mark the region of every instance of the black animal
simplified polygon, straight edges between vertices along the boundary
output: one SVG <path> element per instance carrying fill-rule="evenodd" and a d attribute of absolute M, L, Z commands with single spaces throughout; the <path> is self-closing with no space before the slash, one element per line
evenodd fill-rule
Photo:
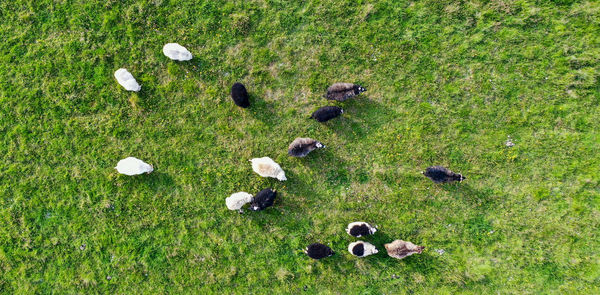
<path fill-rule="evenodd" d="M 248 93 L 245 87 L 242 83 L 237 82 L 232 86 L 231 91 L 231 96 L 235 104 L 243 108 L 246 108 L 250 106 Z"/>
<path fill-rule="evenodd" d="M 332 256 L 334 253 L 331 248 L 325 245 L 318 243 L 314 243 L 310 245 L 305 249 L 305 253 L 311 258 L 316 259 L 321 259 L 327 257 Z"/>
<path fill-rule="evenodd" d="M 268 188 L 261 191 L 254 196 L 251 202 L 250 206 L 250 210 L 255 211 L 259 211 L 264 209 L 273 205 L 276 197 L 276 191 L 273 190 L 269 188 Z"/>
<path fill-rule="evenodd" d="M 458 174 L 453 172 L 446 168 L 441 166 L 433 166 L 427 168 L 426 171 L 422 172 L 425 176 L 429 178 L 436 183 L 446 183 L 458 181 L 460 182 L 466 179 L 462 174 Z"/>
<path fill-rule="evenodd" d="M 339 116 L 343 113 L 343 109 L 339 107 L 333 106 L 326 106 L 320 108 L 314 112 L 311 116 L 311 118 L 313 118 L 319 122 L 325 122 L 329 120 Z"/>
<path fill-rule="evenodd" d="M 330 100 L 344 101 L 366 91 L 366 89 L 359 85 L 351 83 L 336 83 L 327 88 L 327 93 L 325 97 Z"/>
<path fill-rule="evenodd" d="M 322 143 L 313 139 L 309 138 L 296 138 L 289 146 L 288 151 L 288 155 L 295 157 L 304 157 L 309 154 L 313 150 L 326 147 Z"/>

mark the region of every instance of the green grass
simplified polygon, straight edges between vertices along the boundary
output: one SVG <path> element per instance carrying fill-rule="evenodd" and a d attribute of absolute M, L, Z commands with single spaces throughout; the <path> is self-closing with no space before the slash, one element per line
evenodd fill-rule
<path fill-rule="evenodd" d="M 0 1 L 0 292 L 8 294 L 56 293 L 113 294 L 147 293 L 255 294 L 413 294 L 592 294 L 600 291 L 600 3 L 596 1 L 390 1 L 315 0 L 311 1 L 14 1 Z M 339 81 L 360 83 L 369 90 L 359 98 L 339 104 L 345 108 L 344 116 L 321 125 L 307 116 L 318 107 L 333 104 L 322 98 L 328 84 Z M 281 192 L 273 209 L 241 215 L 226 209 L 224 199 L 237 190 L 253 193 L 270 186 Z M 343 231 L 347 223 L 360 220 L 378 225 L 379 233 L 367 239 L 383 251 L 364 259 L 352 258 L 345 248 L 353 239 Z M 289 181 L 261 178 L 252 172 L 248 158 L 270 156 L 285 169 Z M 461 185 L 435 185 L 418 173 L 436 163 L 468 176 Z M 399 238 L 427 247 L 423 253 L 399 261 L 386 256 L 382 244 Z M 117 174 L 113 166 L 126 156 L 135 156 L 154 165 L 155 173 L 131 178 Z M 287 145 L 297 136 L 317 138 L 328 146 L 301 159 L 287 157 Z M 245 83 L 253 98 L 250 109 L 239 109 L 228 97 L 229 88 L 236 80 Z M 112 75 L 119 67 L 126 67 L 143 86 L 138 95 L 122 90 Z M 162 54 L 163 44 L 177 41 L 195 54 L 191 62 L 173 62 Z M 338 254 L 322 261 L 311 261 L 300 250 L 314 241 L 330 245 Z M 509 134 L 516 145 L 510 149 L 504 144 Z"/>

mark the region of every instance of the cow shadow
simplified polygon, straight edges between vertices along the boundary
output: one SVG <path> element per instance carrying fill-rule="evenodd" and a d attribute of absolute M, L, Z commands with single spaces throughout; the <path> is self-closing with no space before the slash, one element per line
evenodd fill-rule
<path fill-rule="evenodd" d="M 469 184 L 465 180 L 461 183 L 456 182 L 448 184 L 441 184 L 441 188 L 449 193 L 456 200 L 467 202 L 471 205 L 475 205 L 484 210 L 488 209 L 492 210 L 497 207 L 500 197 L 495 194 L 492 188 L 475 189 Z"/>
<path fill-rule="evenodd" d="M 310 207 L 319 202 L 313 197 L 317 195 L 313 185 L 307 183 L 300 178 L 297 174 L 290 170 L 285 172 L 288 179 L 284 182 L 270 186 L 277 190 L 277 196 L 273 206 L 262 211 L 256 212 L 249 212 L 250 219 L 262 227 L 264 227 L 274 222 L 281 224 L 289 224 L 297 222 L 297 215 L 303 212 L 310 211 Z"/>
<path fill-rule="evenodd" d="M 297 159 L 302 160 L 299 164 L 309 169 L 310 169 L 317 178 L 321 177 L 328 187 L 343 186 L 348 186 L 352 180 L 352 177 L 346 167 L 347 165 L 346 161 L 337 155 L 334 148 L 325 146 L 325 148 L 313 151 L 303 159 Z"/>
<path fill-rule="evenodd" d="M 249 116 L 253 118 L 262 122 L 269 127 L 274 127 L 280 120 L 280 118 L 275 111 L 274 104 L 266 102 L 266 101 L 257 95 L 253 93 L 249 93 L 250 106 L 246 109 Z"/>
<path fill-rule="evenodd" d="M 398 120 L 399 116 L 395 111 L 375 100 L 370 99 L 366 96 L 362 97 L 360 96 L 338 104 L 344 109 L 344 113 L 340 118 L 336 118 L 324 123 L 325 126 L 335 132 L 338 136 L 343 137 L 349 140 L 356 141 L 363 139 L 385 124 Z"/>

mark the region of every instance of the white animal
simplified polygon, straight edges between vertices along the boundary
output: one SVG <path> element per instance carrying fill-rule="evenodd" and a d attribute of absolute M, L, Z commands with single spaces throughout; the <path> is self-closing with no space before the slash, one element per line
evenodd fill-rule
<path fill-rule="evenodd" d="M 285 173 L 281 167 L 269 157 L 264 157 L 260 158 L 255 158 L 251 159 L 253 171 L 263 177 L 271 177 L 276 178 L 281 181 L 287 180 Z"/>
<path fill-rule="evenodd" d="M 120 160 L 115 168 L 119 173 L 131 176 L 133 175 L 137 175 L 145 173 L 151 173 L 153 170 L 153 166 L 144 162 L 141 160 L 134 157 L 127 157 L 127 158 Z"/>
<path fill-rule="evenodd" d="M 191 60 L 193 56 L 192 55 L 186 48 L 176 43 L 168 43 L 164 45 L 163 50 L 164 55 L 168 57 L 173 60 L 182 61 L 184 61 Z"/>
<path fill-rule="evenodd" d="M 123 68 L 121 68 L 116 71 L 115 70 L 114 76 L 119 84 L 129 91 L 133 91 L 138 92 L 141 88 L 141 87 L 137 82 L 131 73 L 127 70 Z"/>
<path fill-rule="evenodd" d="M 347 225 L 346 232 L 352 236 L 357 237 L 365 236 L 373 234 L 378 230 L 373 226 L 365 222 L 353 222 Z"/>
<path fill-rule="evenodd" d="M 348 247 L 348 251 L 353 255 L 360 257 L 364 257 L 370 255 L 378 253 L 378 251 L 375 246 L 367 242 L 359 241 L 351 243 L 350 243 Z"/>
<path fill-rule="evenodd" d="M 245 192 L 239 192 L 233 194 L 224 201 L 226 201 L 226 205 L 229 210 L 239 210 L 240 213 L 242 213 L 242 207 L 247 203 L 251 202 L 253 198 L 254 197 L 250 194 Z"/>

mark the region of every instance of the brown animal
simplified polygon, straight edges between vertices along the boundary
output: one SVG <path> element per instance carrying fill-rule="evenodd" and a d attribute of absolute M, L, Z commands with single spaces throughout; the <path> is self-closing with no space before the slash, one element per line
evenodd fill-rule
<path fill-rule="evenodd" d="M 423 246 L 418 246 L 410 242 L 401 240 L 396 240 L 391 243 L 384 245 L 386 249 L 389 256 L 399 259 L 402 259 L 408 256 L 415 254 L 421 254 L 425 247 Z"/>
<path fill-rule="evenodd" d="M 327 88 L 327 93 L 325 97 L 330 100 L 344 101 L 366 91 L 366 89 L 359 85 L 351 83 L 336 83 Z"/>
<path fill-rule="evenodd" d="M 288 151 L 288 155 L 295 157 L 304 157 L 309 154 L 313 150 L 326 147 L 322 143 L 313 139 L 309 138 L 296 138 L 289 146 Z"/>

